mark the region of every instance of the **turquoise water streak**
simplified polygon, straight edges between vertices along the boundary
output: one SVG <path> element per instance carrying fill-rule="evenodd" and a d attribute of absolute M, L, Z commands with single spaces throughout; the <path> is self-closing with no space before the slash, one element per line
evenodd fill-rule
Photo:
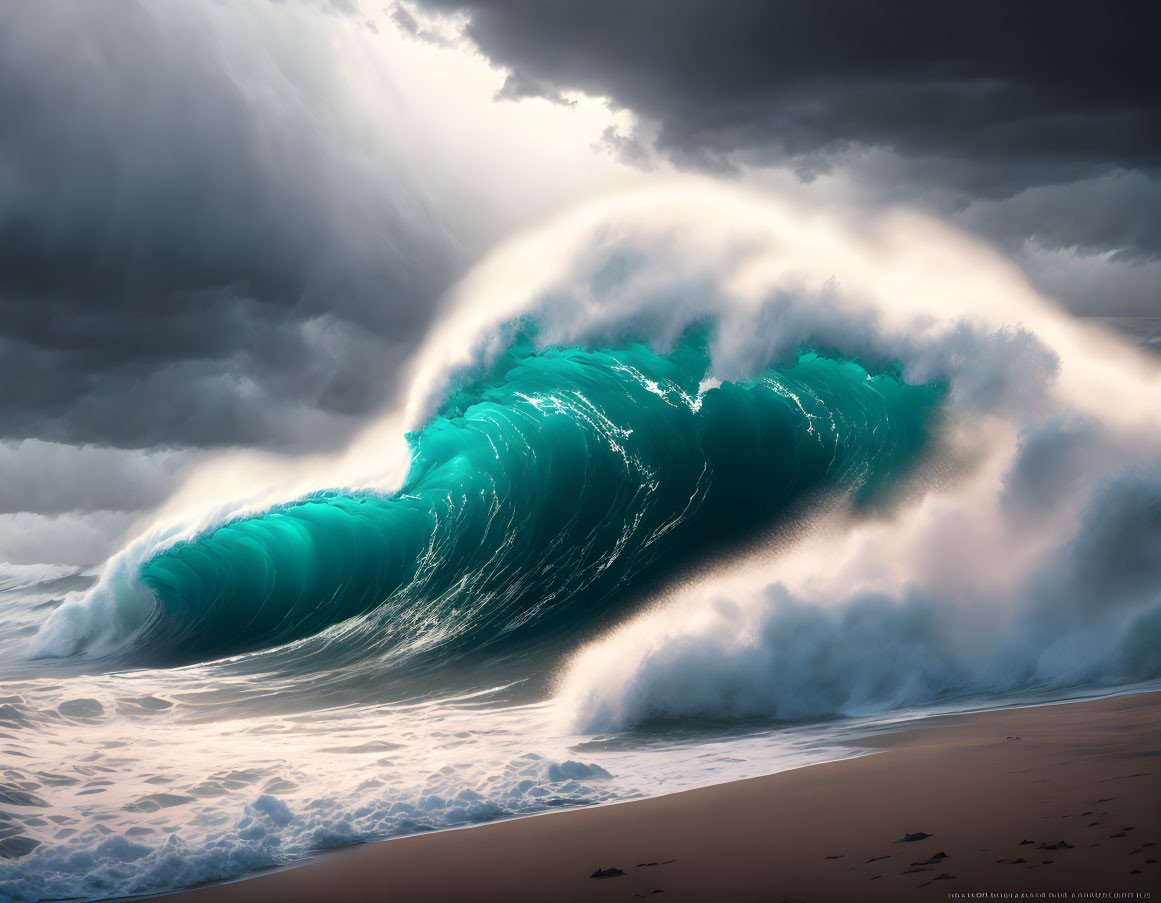
<path fill-rule="evenodd" d="M 342 635 L 396 656 L 427 648 L 476 649 L 507 637 L 582 625 L 613 606 L 635 579 L 765 526 L 801 493 L 822 488 L 851 491 L 859 500 L 888 485 L 924 446 L 942 391 L 936 386 L 907 386 L 891 367 L 871 374 L 857 363 L 805 352 L 746 381 L 700 390 L 713 365 L 706 336 L 691 332 L 671 353 L 659 354 L 641 342 L 594 350 L 575 347 L 537 349 L 528 335 L 519 335 L 503 356 L 452 393 L 434 418 L 409 438 L 413 457 L 407 480 L 396 493 L 321 492 L 221 526 L 164 550 L 142 566 L 141 578 L 157 600 L 142 644 L 155 654 L 192 660 L 285 644 L 348 620 Z"/>

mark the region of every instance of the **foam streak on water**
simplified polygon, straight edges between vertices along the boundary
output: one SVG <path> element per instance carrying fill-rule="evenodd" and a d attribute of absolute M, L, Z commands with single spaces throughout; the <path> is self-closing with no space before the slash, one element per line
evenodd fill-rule
<path fill-rule="evenodd" d="M 19 684 L 0 710 L 8 758 L 0 846 L 17 857 L 35 840 L 41 845 L 21 859 L 0 860 L 0 885 L 12 900 L 131 894 L 224 879 L 303 857 L 312 850 L 582 805 L 626 799 L 775 771 L 847 754 L 824 728 L 729 738 L 710 733 L 606 740 L 560 732 L 559 708 L 552 702 L 498 706 L 493 692 L 407 705 L 376 705 L 301 714 L 231 714 L 215 700 L 227 687 L 190 692 L 197 675 L 142 672 L 117 678 L 75 678 L 63 686 Z"/>

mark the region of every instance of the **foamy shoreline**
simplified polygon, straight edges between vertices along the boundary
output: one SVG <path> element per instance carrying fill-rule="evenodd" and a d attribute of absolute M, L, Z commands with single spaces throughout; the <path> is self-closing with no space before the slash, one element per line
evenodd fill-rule
<path fill-rule="evenodd" d="M 666 900 L 856 899 L 861 900 L 946 899 L 949 892 L 1154 891 L 1161 886 L 1156 843 L 1161 839 L 1161 777 L 1153 766 L 1161 732 L 1161 693 L 1151 692 L 1080 702 L 936 717 L 903 730 L 859 741 L 859 745 L 885 752 L 648 799 L 400 839 L 343 850 L 289 870 L 183 893 L 187 903 L 224 903 L 262 899 L 299 900 L 586 900 L 625 899 L 663 889 Z M 597 869 L 619 868 L 626 874 L 603 880 L 588 877 Z M 918 842 L 897 843 L 904 834 L 931 834 Z"/>

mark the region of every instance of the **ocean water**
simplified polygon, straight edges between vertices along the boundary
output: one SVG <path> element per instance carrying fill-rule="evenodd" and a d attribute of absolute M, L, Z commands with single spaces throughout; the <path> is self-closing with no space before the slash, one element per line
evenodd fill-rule
<path fill-rule="evenodd" d="M 872 370 L 858 362 L 805 349 L 747 381 L 712 383 L 708 334 L 694 329 L 665 355 L 632 340 L 611 348 L 537 347 L 529 335 L 518 334 L 501 357 L 461 379 L 426 425 L 410 437 L 412 470 L 395 493 L 325 491 L 221 524 L 151 551 L 128 574 L 107 570 L 104 581 L 58 568 L 7 571 L 2 642 L 13 651 L 32 636 L 34 659 L 7 666 L 1 719 L 9 759 L 4 803 L 5 892 L 19 900 L 137 893 L 232 877 L 327 847 L 571 806 L 625 799 L 842 756 L 830 728 L 732 731 L 687 725 L 603 736 L 569 731 L 551 694 L 551 676 L 594 626 L 633 611 L 636 587 L 662 580 L 688 560 L 766 529 L 796 499 L 824 488 L 863 504 L 886 491 L 928 442 L 942 391 L 937 385 L 907 386 L 890 364 Z M 94 631 L 76 633 L 76 606 L 101 607 Z"/>
<path fill-rule="evenodd" d="M 107 899 L 228 879 L 295 862 L 328 848 L 569 808 L 629 800 L 777 772 L 863 753 L 847 742 L 941 713 L 1069 698 L 1070 693 L 1017 694 L 998 699 L 967 696 L 873 716 L 835 718 L 796 724 L 771 724 L 765 721 L 659 720 L 612 733 L 569 730 L 559 701 L 511 684 L 396 701 L 329 705 L 325 696 L 292 705 L 263 689 L 264 673 L 227 677 L 218 665 L 96 673 L 62 667 L 51 676 L 20 680 L 5 672 L 5 686 L 14 692 L 0 703 L 5 768 L 0 839 L 6 858 L 0 862 L 5 897 L 12 900 Z M 5 607 L 34 609 L 87 578 L 67 578 L 5 590 Z"/>
<path fill-rule="evenodd" d="M 892 722 L 974 707 L 1025 704 L 1157 685 L 1161 671 L 1161 386 L 1156 360 L 1107 333 L 1052 311 L 1004 267 L 926 226 L 871 243 L 728 197 L 694 195 L 681 213 L 634 203 L 613 217 L 615 242 L 573 240 L 593 223 L 568 226 L 557 250 L 513 251 L 515 261 L 557 259 L 556 274 L 520 295 L 505 259 L 470 280 L 471 297 L 511 297 L 489 321 L 452 311 L 414 374 L 407 426 L 400 478 L 352 481 L 310 461 L 310 488 L 218 501 L 196 514 L 165 513 L 121 552 L 90 570 L 50 565 L 0 567 L 0 899 L 110 899 L 244 876 L 330 847 L 679 790 L 856 754 L 844 741 Z M 361 460 L 386 472 L 395 465 L 380 431 L 361 439 Z M 756 268 L 784 258 L 796 264 L 755 292 Z M 740 223 L 744 239 L 714 248 L 723 221 Z M 844 295 L 832 276 L 840 263 L 851 289 Z"/>

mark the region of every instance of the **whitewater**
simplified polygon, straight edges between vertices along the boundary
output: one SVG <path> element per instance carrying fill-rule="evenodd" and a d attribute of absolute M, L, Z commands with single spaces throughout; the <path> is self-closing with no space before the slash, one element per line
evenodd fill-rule
<path fill-rule="evenodd" d="M 853 755 L 843 741 L 886 724 L 942 712 L 1090 696 L 1157 685 L 1161 675 L 1161 368 L 1156 357 L 1101 324 L 1067 316 L 993 250 L 913 211 L 872 216 L 819 208 L 689 177 L 649 190 L 592 201 L 496 249 L 444 299 L 439 321 L 411 361 L 408 388 L 341 454 L 296 458 L 232 451 L 201 469 L 112 559 L 91 570 L 36 565 L 0 569 L 0 723 L 6 772 L 0 791 L 0 895 L 13 900 L 104 899 L 238 877 L 330 847 L 683 789 Z"/>

